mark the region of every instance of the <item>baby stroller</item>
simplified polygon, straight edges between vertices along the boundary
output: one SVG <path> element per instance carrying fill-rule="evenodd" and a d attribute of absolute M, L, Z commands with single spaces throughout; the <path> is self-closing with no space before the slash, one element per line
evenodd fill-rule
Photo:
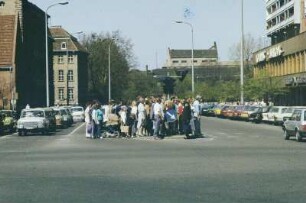
<path fill-rule="evenodd" d="M 119 129 L 119 119 L 118 115 L 114 114 L 109 114 L 108 117 L 108 119 L 103 126 L 102 130 L 101 131 L 102 137 L 107 138 L 112 138 L 119 137 L 120 134 Z"/>

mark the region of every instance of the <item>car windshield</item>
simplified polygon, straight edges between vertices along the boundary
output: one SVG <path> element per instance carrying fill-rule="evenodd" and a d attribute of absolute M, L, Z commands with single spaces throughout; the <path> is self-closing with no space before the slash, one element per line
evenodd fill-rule
<path fill-rule="evenodd" d="M 30 111 L 23 111 L 21 117 L 44 117 L 44 112 L 39 110 L 34 110 Z"/>
<path fill-rule="evenodd" d="M 73 111 L 71 112 L 76 112 L 83 111 L 83 108 L 81 107 L 75 107 L 71 109 Z"/>

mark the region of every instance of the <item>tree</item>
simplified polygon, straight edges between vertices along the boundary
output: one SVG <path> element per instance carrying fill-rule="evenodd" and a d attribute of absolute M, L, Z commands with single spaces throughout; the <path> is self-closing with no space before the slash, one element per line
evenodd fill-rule
<path fill-rule="evenodd" d="M 123 98 L 127 100 L 134 100 L 138 95 L 144 96 L 161 95 L 162 93 L 162 89 L 160 83 L 154 78 L 152 73 L 148 71 L 149 72 L 146 72 L 138 70 L 130 70 L 127 76 L 128 83 L 123 92 Z"/>
<path fill-rule="evenodd" d="M 273 101 L 275 97 L 286 94 L 288 91 L 288 89 L 284 88 L 282 84 L 282 78 L 280 77 L 274 77 L 270 76 L 267 70 L 261 70 L 256 77 L 249 80 L 247 82 L 244 89 L 246 97 L 247 97 L 251 100 L 260 100 L 264 99 L 266 101 Z"/>
<path fill-rule="evenodd" d="M 252 73 L 253 74 L 251 62 L 253 53 L 257 50 L 261 48 L 262 44 L 263 43 L 259 40 L 255 40 L 255 38 L 250 34 L 248 34 L 244 36 L 244 52 L 243 50 L 244 56 L 244 64 L 245 76 L 249 77 L 248 78 L 252 77 Z M 241 56 L 241 40 L 239 43 L 232 45 L 229 51 L 230 58 L 233 60 L 238 61 L 240 60 Z"/>
<path fill-rule="evenodd" d="M 111 64 L 111 93 L 112 99 L 119 99 L 121 98 L 128 83 L 127 76 L 131 67 L 133 67 L 135 62 L 134 57 L 132 51 L 133 46 L 130 40 L 124 39 L 118 31 L 112 34 L 112 35 L 108 33 L 104 34 L 103 33 L 99 34 L 93 33 L 87 36 L 85 36 L 82 42 L 84 46 L 85 46 L 89 53 L 89 90 L 91 94 L 92 99 L 98 99 L 105 102 L 108 100 L 108 56 L 109 48 L 110 46 Z"/>

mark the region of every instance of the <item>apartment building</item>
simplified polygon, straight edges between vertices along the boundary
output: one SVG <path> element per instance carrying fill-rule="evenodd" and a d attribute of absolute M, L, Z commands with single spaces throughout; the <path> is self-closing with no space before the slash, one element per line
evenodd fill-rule
<path fill-rule="evenodd" d="M 55 104 L 62 105 L 85 105 L 87 99 L 88 87 L 88 53 L 86 49 L 79 43 L 76 37 L 69 33 L 64 29 L 60 26 L 50 27 L 50 32 L 53 39 L 53 64 L 54 86 Z"/>

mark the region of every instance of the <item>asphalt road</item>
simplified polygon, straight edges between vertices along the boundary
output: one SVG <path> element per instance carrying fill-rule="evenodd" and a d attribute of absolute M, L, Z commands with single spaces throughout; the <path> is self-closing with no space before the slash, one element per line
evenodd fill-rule
<path fill-rule="evenodd" d="M 18 203 L 37 202 L 41 203 L 96 202 L 126 203 L 131 202 L 175 202 L 240 203 L 261 202 L 274 203 L 301 203 L 306 201 L 306 172 L 305 152 L 306 142 L 299 143 L 294 140 L 284 141 L 280 127 L 263 124 L 257 124 L 213 118 L 202 118 L 202 126 L 205 138 L 190 140 L 184 140 L 182 136 L 169 137 L 163 140 L 155 140 L 147 138 L 127 139 L 108 138 L 104 139 L 86 139 L 84 134 L 85 130 L 84 125 L 78 124 L 71 128 L 59 131 L 55 134 L 46 136 L 36 135 L 21 137 L 15 134 L 0 137 L 0 203 Z"/>

